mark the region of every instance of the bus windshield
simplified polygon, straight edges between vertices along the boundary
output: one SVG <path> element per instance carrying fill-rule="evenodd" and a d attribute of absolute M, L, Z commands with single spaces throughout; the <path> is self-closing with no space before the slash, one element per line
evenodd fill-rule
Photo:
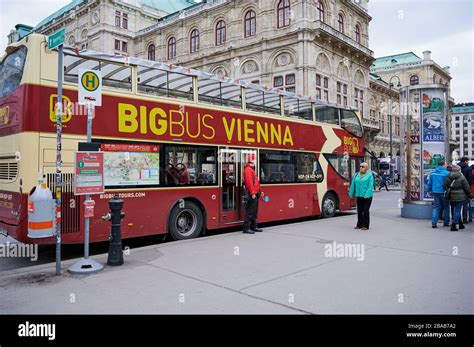
<path fill-rule="evenodd" d="M 357 137 L 362 137 L 363 133 L 361 125 L 359 120 L 355 112 L 347 110 L 341 110 L 341 126 L 350 133 Z"/>
<path fill-rule="evenodd" d="M 6 97 L 12 93 L 17 89 L 20 84 L 22 78 L 26 57 L 27 51 L 26 47 L 23 46 L 18 49 L 12 53 L 7 56 L 0 64 L 0 98 Z"/>

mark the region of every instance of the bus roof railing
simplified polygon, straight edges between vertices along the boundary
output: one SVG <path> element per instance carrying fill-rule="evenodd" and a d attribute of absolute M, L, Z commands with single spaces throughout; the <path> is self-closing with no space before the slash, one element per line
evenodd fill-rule
<path fill-rule="evenodd" d="M 105 62 L 128 65 L 132 65 L 149 69 L 157 70 L 184 75 L 226 83 L 228 85 L 234 85 L 266 94 L 270 94 L 287 97 L 315 104 L 317 106 L 326 106 L 349 110 L 357 110 L 357 108 L 349 107 L 335 103 L 326 102 L 315 97 L 307 96 L 295 93 L 289 92 L 279 88 L 275 88 L 253 83 L 243 80 L 209 73 L 199 70 L 166 63 L 157 61 L 152 61 L 121 54 L 112 55 L 89 50 L 80 50 L 70 47 L 64 46 L 64 53 L 84 58 L 89 58 Z M 79 64 L 73 67 L 79 67 L 80 63 Z"/>

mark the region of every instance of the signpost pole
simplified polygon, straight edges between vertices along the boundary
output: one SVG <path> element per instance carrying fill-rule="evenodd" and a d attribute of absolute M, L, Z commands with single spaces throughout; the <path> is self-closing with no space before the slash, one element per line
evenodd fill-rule
<path fill-rule="evenodd" d="M 94 105 L 91 103 L 87 103 L 87 143 L 91 143 L 92 129 L 92 122 L 94 109 Z M 87 215 L 85 218 L 85 230 L 84 253 L 84 257 L 85 259 L 89 259 L 89 237 L 90 219 Z M 87 194 L 86 193 L 85 200 L 89 202 L 90 196 L 91 195 Z"/>
<path fill-rule="evenodd" d="M 56 275 L 61 275 L 61 190 L 62 181 L 61 172 L 61 165 L 62 161 L 61 154 L 62 119 L 62 96 L 63 62 L 63 46 L 61 43 L 58 48 L 58 86 L 57 93 L 56 116 L 57 149 L 56 168 L 56 182 L 55 187 L 56 209 Z"/>
<path fill-rule="evenodd" d="M 87 108 L 87 143 L 91 143 L 92 131 L 92 125 L 95 105 L 101 105 L 101 99 L 96 98 L 98 94 L 100 98 L 101 88 L 101 75 L 96 72 L 90 71 L 86 71 L 79 74 L 79 103 L 85 103 Z M 94 260 L 89 257 L 89 251 L 90 217 L 88 209 L 92 206 L 93 210 L 94 201 L 90 199 L 91 186 L 87 186 L 88 191 L 86 191 L 84 205 L 85 212 L 84 215 L 84 258 L 72 265 L 68 270 L 71 273 L 80 274 L 97 272 L 103 270 L 103 265 Z M 75 190 L 75 194 L 79 194 L 78 190 L 78 186 L 84 183 L 77 179 Z M 88 99 L 87 100 L 83 94 L 87 94 L 87 92 L 97 94 L 95 98 L 91 101 L 91 94 L 87 95 Z M 95 167 L 99 172 L 103 172 L 103 163 Z M 77 161 L 75 164 L 75 170 L 81 169 L 81 167 Z M 101 182 L 102 186 L 101 192 L 103 192 L 103 177 Z M 95 169 L 86 169 L 83 171 L 89 171 Z M 92 190 L 95 194 L 98 191 Z M 78 178 L 77 172 L 76 174 L 76 179 Z"/>

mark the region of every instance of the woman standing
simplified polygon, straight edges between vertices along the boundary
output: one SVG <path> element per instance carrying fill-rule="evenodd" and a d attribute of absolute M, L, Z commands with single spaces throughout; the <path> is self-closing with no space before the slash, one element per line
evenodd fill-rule
<path fill-rule="evenodd" d="M 457 165 L 452 165 L 452 171 L 449 175 L 445 183 L 445 187 L 447 191 L 448 197 L 447 197 L 454 206 L 454 215 L 452 221 L 451 227 L 451 231 L 458 231 L 456 226 L 459 222 L 459 229 L 465 229 L 461 216 L 461 210 L 464 202 L 474 196 L 471 193 L 470 187 L 467 180 L 461 172 L 461 167 Z"/>
<path fill-rule="evenodd" d="M 358 217 L 357 224 L 355 229 L 360 229 L 365 231 L 369 229 L 370 220 L 370 216 L 369 212 L 372 201 L 373 194 L 374 180 L 373 174 L 368 170 L 368 164 L 364 162 L 360 164 L 360 170 L 354 177 L 351 184 L 349 194 L 352 197 L 356 197 L 357 201 L 357 209 Z"/>

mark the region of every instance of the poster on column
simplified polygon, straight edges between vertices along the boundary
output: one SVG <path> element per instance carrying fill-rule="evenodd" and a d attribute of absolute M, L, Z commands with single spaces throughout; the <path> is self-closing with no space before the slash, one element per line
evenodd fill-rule
<path fill-rule="evenodd" d="M 429 200 L 432 198 L 427 191 L 428 178 L 433 169 L 435 169 L 440 161 L 445 161 L 446 151 L 445 141 L 446 127 L 446 121 L 444 97 L 444 90 L 440 89 L 433 89 L 422 91 L 422 169 L 423 191 L 423 198 Z"/>

